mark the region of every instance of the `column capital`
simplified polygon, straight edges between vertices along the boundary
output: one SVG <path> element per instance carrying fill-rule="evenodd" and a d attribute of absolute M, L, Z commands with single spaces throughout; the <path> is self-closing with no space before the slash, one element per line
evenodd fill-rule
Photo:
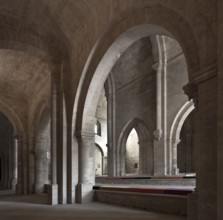
<path fill-rule="evenodd" d="M 188 97 L 190 101 L 192 99 L 195 105 L 196 106 L 198 102 L 198 88 L 197 84 L 193 83 L 190 83 L 188 84 L 183 87 L 184 92 Z"/>
<path fill-rule="evenodd" d="M 217 67 L 216 63 L 213 64 L 203 68 L 195 73 L 193 79 L 191 83 L 189 83 L 183 87 L 184 92 L 188 97 L 190 101 L 192 98 L 195 105 L 195 107 L 198 103 L 198 86 L 199 84 L 212 78 L 217 76 Z"/>
<path fill-rule="evenodd" d="M 14 139 L 19 140 L 21 140 L 23 138 L 23 134 L 21 133 L 16 133 L 13 135 Z"/>
<path fill-rule="evenodd" d="M 160 129 L 158 129 L 154 131 L 153 134 L 155 140 L 160 141 L 160 140 L 162 136 L 162 130 Z"/>

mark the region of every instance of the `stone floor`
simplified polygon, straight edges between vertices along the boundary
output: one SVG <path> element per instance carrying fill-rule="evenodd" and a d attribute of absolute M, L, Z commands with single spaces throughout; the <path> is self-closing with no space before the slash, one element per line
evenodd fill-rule
<path fill-rule="evenodd" d="M 97 203 L 82 204 L 68 205 L 64 205 L 52 206 L 46 205 L 46 196 L 44 195 L 21 196 L 11 195 L 6 195 L 2 194 L 4 195 L 0 195 L 0 220 L 46 220 L 69 220 L 73 219 L 78 220 L 116 220 L 120 219 L 137 220 L 186 220 L 186 217 L 170 215 L 159 213 L 137 210 L 114 206 L 105 204 Z"/>

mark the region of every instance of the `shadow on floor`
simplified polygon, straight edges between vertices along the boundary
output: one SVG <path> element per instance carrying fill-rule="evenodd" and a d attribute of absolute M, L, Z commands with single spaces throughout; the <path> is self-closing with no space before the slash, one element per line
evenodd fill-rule
<path fill-rule="evenodd" d="M 47 194 L 30 195 L 19 195 L 19 196 L 14 193 L 13 194 L 9 194 L 3 193 L 5 194 L 0 194 L 0 203 L 1 201 L 8 202 L 25 203 L 32 204 L 36 204 L 47 205 Z"/>

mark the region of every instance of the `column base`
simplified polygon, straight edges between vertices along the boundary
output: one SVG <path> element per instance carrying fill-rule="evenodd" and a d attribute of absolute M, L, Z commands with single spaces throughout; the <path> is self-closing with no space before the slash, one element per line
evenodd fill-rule
<path fill-rule="evenodd" d="M 195 192 L 191 193 L 188 198 L 188 203 L 187 218 L 189 220 L 197 220 L 198 218 L 198 214 L 197 210 L 198 206 L 198 194 L 195 190 Z"/>
<path fill-rule="evenodd" d="M 48 185 L 48 191 L 47 189 L 48 195 L 48 204 L 51 205 L 58 205 L 58 185 L 56 184 L 52 184 L 54 185 Z"/>
<path fill-rule="evenodd" d="M 17 185 L 17 179 L 12 179 L 12 184 L 11 182 L 12 188 L 12 189 L 16 191 Z"/>
<path fill-rule="evenodd" d="M 76 202 L 79 203 L 85 203 L 92 202 L 93 200 L 93 194 L 94 196 L 93 188 L 93 184 L 89 183 L 78 183 L 76 187 Z"/>
<path fill-rule="evenodd" d="M 161 170 L 156 170 L 155 168 L 153 175 L 156 176 L 166 176 L 167 175 L 166 172 Z"/>
<path fill-rule="evenodd" d="M 44 192 L 44 184 L 42 183 L 35 183 L 34 186 L 34 193 L 36 194 L 40 194 Z"/>
<path fill-rule="evenodd" d="M 174 168 L 172 172 L 173 175 L 179 175 L 179 169 L 178 168 Z"/>

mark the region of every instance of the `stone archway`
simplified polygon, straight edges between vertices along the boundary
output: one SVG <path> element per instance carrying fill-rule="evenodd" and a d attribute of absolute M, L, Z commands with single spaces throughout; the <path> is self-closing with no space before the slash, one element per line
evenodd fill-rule
<path fill-rule="evenodd" d="M 169 147 L 171 156 L 170 158 L 172 166 L 172 171 L 170 172 L 174 175 L 178 174 L 179 172 L 178 168 L 177 167 L 177 146 L 180 141 L 180 132 L 184 122 L 188 116 L 193 110 L 195 108 L 194 105 L 193 101 L 191 100 L 192 101 L 187 101 L 178 112 L 175 118 L 171 127 L 169 139 Z"/>
<path fill-rule="evenodd" d="M 22 180 L 24 177 L 25 168 L 22 166 L 24 162 L 23 159 L 23 155 L 24 147 L 23 143 L 25 136 L 23 126 L 19 118 L 13 110 L 6 104 L 0 101 L 0 112 L 2 112 L 8 119 L 12 125 L 13 126 L 14 134 L 14 141 L 13 139 L 14 144 L 12 154 L 13 152 L 13 162 L 12 185 L 12 189 L 16 189 L 16 193 L 21 193 L 25 191 L 25 187 L 26 186 L 22 185 Z"/>
<path fill-rule="evenodd" d="M 87 159 L 87 155 L 92 155 L 90 145 L 94 144 L 94 130 L 95 114 L 100 93 L 111 69 L 122 53 L 135 41 L 147 36 L 154 35 L 164 35 L 176 38 L 184 51 L 188 67 L 189 78 L 193 78 L 193 74 L 200 69 L 200 61 L 193 32 L 188 24 L 180 14 L 164 6 L 151 4 L 153 5 L 135 10 L 125 14 L 113 23 L 111 25 L 95 45 L 91 52 L 84 68 L 76 96 L 76 101 L 74 105 L 73 123 L 75 124 L 76 136 L 79 143 L 79 155 L 82 155 L 79 161 L 79 165 L 81 171 L 78 186 L 80 202 L 85 196 L 89 198 L 90 192 L 89 183 L 94 183 L 93 175 L 88 175 L 87 179 L 85 174 L 94 173 L 94 170 L 92 169 L 90 164 L 92 160 L 91 156 Z M 165 17 L 156 16 L 161 13 Z M 84 195 L 81 196 L 81 191 L 85 191 Z M 189 36 L 185 37 L 185 32 Z M 86 186 L 86 190 L 81 189 Z M 178 21 L 178 25 L 176 25 L 176 20 Z M 184 26 L 184 30 L 180 29 Z M 83 165 L 83 161 L 85 161 L 85 165 Z M 150 16 L 147 16 L 149 12 Z"/>
<path fill-rule="evenodd" d="M 188 66 L 189 78 L 192 78 L 192 74 L 198 71 L 200 66 L 199 56 L 196 47 L 196 41 L 193 35 L 193 32 L 185 20 L 177 12 L 165 7 L 151 4 L 143 9 L 141 8 L 131 14 L 125 13 L 121 19 L 113 23 L 107 30 L 95 45 L 90 55 L 89 56 L 85 66 L 77 93 L 76 99 L 79 103 L 74 105 L 74 111 L 78 113 L 76 124 L 76 131 L 88 131 L 93 129 L 84 126 L 89 124 L 89 120 L 93 122 L 93 118 L 90 117 L 94 112 L 91 100 L 94 100 L 97 104 L 97 99 L 107 77 L 112 67 L 120 55 L 135 41 L 146 36 L 153 35 L 164 35 L 176 38 L 180 44 L 184 51 Z M 167 17 L 158 18 L 156 15 L 160 13 Z M 174 25 L 177 18 L 179 23 L 177 27 Z M 187 31 L 182 31 L 181 29 L 182 25 Z M 186 32 L 191 37 L 184 37 Z M 81 89 L 90 87 L 88 90 Z M 82 99 L 78 100 L 81 94 Z M 86 119 L 88 122 L 81 121 Z M 151 16 L 147 16 L 148 12 Z M 88 97 L 90 93 L 92 97 Z M 103 43 L 104 40 L 106 44 Z"/>
<path fill-rule="evenodd" d="M 139 140 L 138 135 L 134 127 L 132 129 L 129 134 L 126 141 L 125 158 L 125 174 L 128 175 L 138 175 L 141 168 L 140 166 L 139 168 L 139 162 L 141 158 L 139 158 Z"/>
<path fill-rule="evenodd" d="M 142 120 L 135 118 L 126 124 L 123 129 L 119 137 L 119 141 L 118 142 L 116 158 L 117 164 L 117 171 L 118 175 L 122 176 L 126 174 L 125 168 L 126 144 L 128 137 L 130 133 L 133 128 L 136 130 L 138 136 L 139 142 L 138 141 L 139 147 L 139 174 L 146 174 L 151 175 L 153 172 L 153 141 L 151 138 L 151 136 L 147 127 Z"/>

